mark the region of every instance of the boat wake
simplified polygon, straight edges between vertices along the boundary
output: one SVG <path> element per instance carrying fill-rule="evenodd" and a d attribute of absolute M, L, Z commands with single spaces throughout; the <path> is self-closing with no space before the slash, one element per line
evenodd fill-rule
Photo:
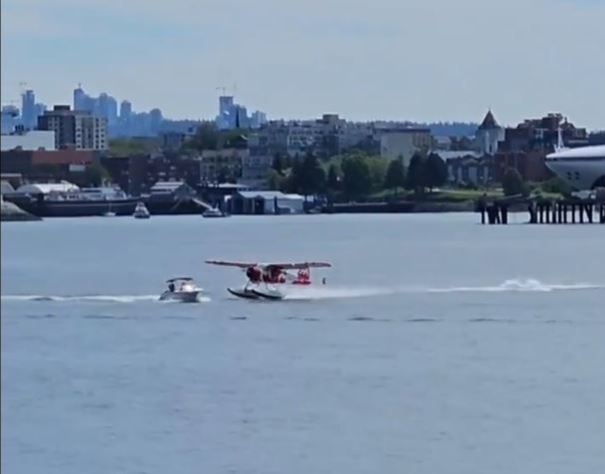
<path fill-rule="evenodd" d="M 1 295 L 2 301 L 23 301 L 46 302 L 94 302 L 117 303 L 159 302 L 159 295 L 61 295 L 46 296 L 42 295 Z M 198 302 L 207 302 L 211 300 L 206 297 L 199 297 Z M 171 302 L 163 301 L 160 303 L 169 303 Z"/>
<path fill-rule="evenodd" d="M 589 290 L 605 290 L 605 284 L 585 283 L 559 284 L 547 284 L 535 279 L 509 279 L 498 285 L 472 286 L 433 287 L 411 286 L 403 286 L 379 288 L 362 287 L 358 288 L 334 288 L 312 287 L 293 290 L 288 290 L 285 300 L 313 300 L 347 298 L 358 298 L 399 294 L 432 293 L 458 293 L 523 292 L 545 292 Z"/>
<path fill-rule="evenodd" d="M 499 285 L 491 286 L 467 286 L 443 288 L 434 288 L 429 290 L 429 292 L 438 293 L 475 292 L 545 292 L 562 291 L 585 290 L 605 289 L 605 284 L 582 283 L 564 284 L 547 284 L 535 279 L 510 279 Z"/>
<path fill-rule="evenodd" d="M 300 301 L 338 299 L 363 298 L 402 294 L 443 293 L 477 293 L 536 292 L 541 293 L 548 292 L 600 290 L 605 290 L 605 283 L 588 283 L 548 284 L 535 279 L 509 279 L 498 285 L 472 286 L 433 287 L 411 286 L 369 287 L 341 287 L 313 286 L 287 289 L 284 301 Z M 174 303 L 170 301 L 159 301 L 159 295 L 56 295 L 52 296 L 36 295 L 1 295 L 1 301 L 68 302 L 126 303 L 155 302 L 167 304 Z M 206 296 L 199 296 L 198 302 L 209 302 L 210 298 Z"/>

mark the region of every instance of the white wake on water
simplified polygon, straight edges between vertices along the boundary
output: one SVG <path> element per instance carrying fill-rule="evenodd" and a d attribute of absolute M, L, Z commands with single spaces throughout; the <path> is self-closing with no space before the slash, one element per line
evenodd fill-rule
<path fill-rule="evenodd" d="M 132 303 L 153 301 L 154 302 L 159 302 L 159 295 L 54 295 L 50 296 L 40 295 L 2 295 L 0 299 L 8 301 L 26 301 L 49 302 L 96 302 L 119 303 Z M 199 297 L 198 302 L 207 302 L 211 300 L 207 297 Z M 160 303 L 168 303 L 163 301 Z"/>
<path fill-rule="evenodd" d="M 443 288 L 433 288 L 428 290 L 429 292 L 438 293 L 473 292 L 546 292 L 559 291 L 584 290 L 605 289 L 605 284 L 582 283 L 562 284 L 547 284 L 535 279 L 509 279 L 499 285 L 491 286 L 467 286 Z"/>
<path fill-rule="evenodd" d="M 431 287 L 413 286 L 359 287 L 343 287 L 315 286 L 295 288 L 289 288 L 284 299 L 292 301 L 361 298 L 403 294 L 434 293 L 467 293 L 512 292 L 542 292 L 592 290 L 605 290 L 605 283 L 562 283 L 552 284 L 544 283 L 536 279 L 509 279 L 498 285 L 472 286 Z M 36 295 L 1 295 L 2 301 L 72 302 L 138 303 L 143 302 L 159 302 L 159 295 L 56 295 L 52 296 Z M 210 302 L 210 297 L 204 296 L 199 298 L 199 302 Z M 160 302 L 164 304 L 170 304 L 174 302 Z"/>
<path fill-rule="evenodd" d="M 411 286 L 393 286 L 380 288 L 376 287 L 311 287 L 294 290 L 288 290 L 285 300 L 313 300 L 347 298 L 358 298 L 410 293 L 440 293 L 505 292 L 541 292 L 585 290 L 605 289 L 605 284 L 585 283 L 557 284 L 547 284 L 535 279 L 509 279 L 498 285 L 472 286 L 433 287 Z"/>

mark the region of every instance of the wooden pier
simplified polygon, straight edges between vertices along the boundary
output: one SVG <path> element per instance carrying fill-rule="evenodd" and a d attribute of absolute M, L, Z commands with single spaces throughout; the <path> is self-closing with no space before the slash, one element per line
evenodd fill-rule
<path fill-rule="evenodd" d="M 541 198 L 523 198 L 516 197 L 489 201 L 478 201 L 477 210 L 481 215 L 481 224 L 508 224 L 508 210 L 512 207 L 516 209 L 525 205 L 529 214 L 528 224 L 605 224 L 605 204 L 604 200 L 572 198 L 549 200 Z"/>

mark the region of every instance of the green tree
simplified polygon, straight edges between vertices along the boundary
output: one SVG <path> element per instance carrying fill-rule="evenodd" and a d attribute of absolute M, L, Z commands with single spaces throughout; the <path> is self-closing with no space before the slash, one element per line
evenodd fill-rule
<path fill-rule="evenodd" d="M 388 189 L 395 190 L 396 193 L 400 187 L 404 187 L 406 183 L 405 178 L 405 170 L 402 157 L 398 159 L 392 160 L 389 164 L 386 174 L 384 183 L 384 187 Z"/>
<path fill-rule="evenodd" d="M 99 162 L 94 161 L 86 167 L 85 172 L 85 178 L 88 184 L 94 187 L 99 187 L 106 181 L 110 179 L 109 173 L 107 171 Z"/>
<path fill-rule="evenodd" d="M 443 185 L 447 180 L 447 166 L 444 160 L 436 153 L 430 153 L 424 164 L 426 168 L 425 174 L 426 178 L 426 186 L 430 188 L 439 187 Z"/>
<path fill-rule="evenodd" d="M 330 190 L 337 190 L 341 187 L 340 186 L 338 171 L 336 164 L 332 163 L 329 167 L 328 172 L 327 185 Z"/>
<path fill-rule="evenodd" d="M 267 176 L 267 187 L 271 190 L 281 190 L 284 185 L 284 178 L 278 171 L 274 169 L 270 169 Z"/>
<path fill-rule="evenodd" d="M 551 193 L 556 193 L 564 195 L 568 194 L 572 191 L 569 185 L 558 177 L 556 176 L 542 183 L 541 187 L 544 192 Z"/>
<path fill-rule="evenodd" d="M 183 149 L 189 149 L 201 151 L 202 150 L 214 150 L 218 149 L 220 135 L 219 131 L 214 124 L 207 122 L 199 126 L 194 136 L 183 145 Z"/>
<path fill-rule="evenodd" d="M 272 165 L 272 169 L 274 170 L 281 175 L 282 173 L 283 175 L 283 162 L 280 153 L 276 153 L 274 157 Z"/>
<path fill-rule="evenodd" d="M 502 183 L 504 195 L 509 196 L 521 194 L 525 194 L 525 185 L 522 178 L 520 174 L 517 169 L 512 168 L 508 168 L 504 174 Z"/>
<path fill-rule="evenodd" d="M 426 159 L 421 153 L 415 153 L 412 157 L 407 171 L 406 184 L 407 188 L 415 191 L 416 194 L 421 194 L 427 186 Z"/>
<path fill-rule="evenodd" d="M 315 156 L 311 154 L 307 154 L 303 160 L 295 162 L 292 167 L 289 179 L 289 188 L 294 191 L 306 195 L 316 194 L 325 190 L 326 180 L 325 172 Z"/>
<path fill-rule="evenodd" d="M 367 161 L 363 156 L 357 155 L 352 155 L 344 158 L 341 165 L 343 176 L 343 189 L 346 196 L 350 199 L 354 199 L 362 197 L 370 193 L 372 188 L 372 180 L 369 167 Z"/>
<path fill-rule="evenodd" d="M 382 157 L 378 156 L 367 156 L 363 159 L 365 159 L 369 169 L 371 181 L 371 187 L 373 191 L 379 191 L 383 189 L 385 178 L 389 164 L 388 160 Z"/>

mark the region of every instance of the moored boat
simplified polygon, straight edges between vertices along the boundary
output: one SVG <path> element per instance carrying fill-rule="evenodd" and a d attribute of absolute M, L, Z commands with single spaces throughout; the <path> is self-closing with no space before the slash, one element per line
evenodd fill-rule
<path fill-rule="evenodd" d="M 202 214 L 203 217 L 207 218 L 211 218 L 228 217 L 228 214 L 227 214 L 223 212 L 219 209 L 215 207 L 213 208 L 209 208 L 205 210 Z"/>
<path fill-rule="evenodd" d="M 134 218 L 141 219 L 146 219 L 150 218 L 150 214 L 147 208 L 143 202 L 139 201 L 136 206 L 133 215 Z"/>

